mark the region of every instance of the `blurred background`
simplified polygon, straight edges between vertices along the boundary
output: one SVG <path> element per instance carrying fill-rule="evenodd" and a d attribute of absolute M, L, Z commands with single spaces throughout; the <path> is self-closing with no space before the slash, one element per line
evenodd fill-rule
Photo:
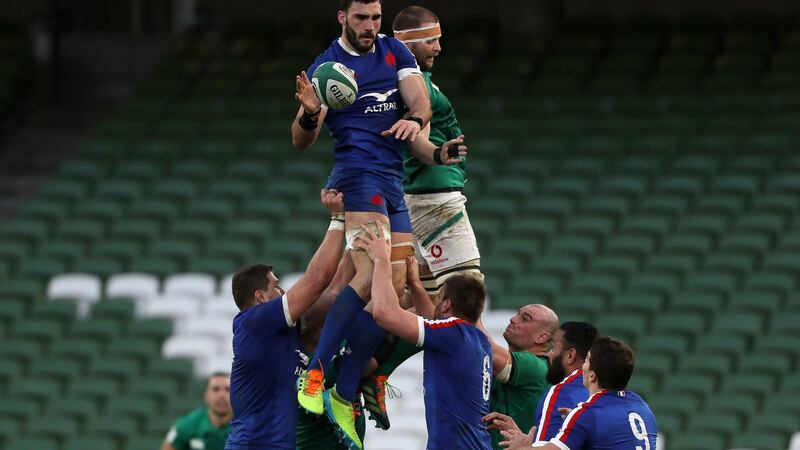
<path fill-rule="evenodd" d="M 452 99 L 470 147 L 466 193 L 491 297 L 485 323 L 499 340 L 512 310 L 535 301 L 551 305 L 563 320 L 585 320 L 631 344 L 638 354 L 632 386 L 654 407 L 667 450 L 800 449 L 800 365 L 800 28 L 800 3 L 791 1 L 636 1 L 540 0 L 483 2 L 438 0 L 419 3 L 438 13 L 445 33 L 433 80 Z M 332 141 L 326 136 L 305 153 L 291 150 L 289 126 L 296 111 L 293 78 L 340 34 L 334 1 L 150 0 L 102 1 L 34 0 L 0 3 L 0 450 L 139 450 L 158 448 L 173 420 L 202 404 L 203 375 L 230 367 L 230 321 L 237 312 L 230 295 L 230 272 L 247 263 L 269 263 L 284 277 L 303 270 L 328 222 L 317 196 L 332 164 Z M 394 378 L 404 398 L 388 400 L 393 429 L 367 435 L 367 449 L 425 448 L 420 359 L 403 365 Z M 393 15 L 408 4 L 386 1 L 383 32 L 389 34 Z"/>

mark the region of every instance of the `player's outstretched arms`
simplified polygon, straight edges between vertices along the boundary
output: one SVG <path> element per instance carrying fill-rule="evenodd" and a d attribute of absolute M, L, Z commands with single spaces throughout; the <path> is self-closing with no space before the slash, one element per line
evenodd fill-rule
<path fill-rule="evenodd" d="M 408 143 L 409 148 L 414 156 L 425 164 L 434 165 L 454 165 L 462 162 L 461 156 L 466 156 L 468 148 L 464 144 L 464 134 L 456 138 L 448 141 L 440 147 L 436 147 L 427 137 L 420 134 L 415 141 Z"/>
<path fill-rule="evenodd" d="M 343 194 L 333 190 L 322 189 L 321 194 L 321 200 L 323 204 L 332 214 L 332 222 L 322 242 L 309 263 L 304 275 L 290 288 L 286 295 L 289 312 L 292 321 L 298 320 L 313 303 L 318 299 L 335 275 L 341 253 L 344 235 L 344 223 L 342 218 L 340 223 L 337 215 L 343 215 L 344 208 L 343 199 Z"/>
<path fill-rule="evenodd" d="M 302 71 L 296 78 L 296 90 L 295 97 L 300 105 L 298 112 L 291 126 L 292 138 L 293 145 L 296 149 L 301 150 L 311 146 L 316 140 L 318 136 L 325 118 L 326 112 L 322 106 L 305 71 Z"/>
<path fill-rule="evenodd" d="M 383 235 L 383 230 L 379 226 L 377 236 L 369 227 L 361 226 L 367 235 L 359 238 L 355 244 L 366 252 L 373 261 L 373 276 L 371 292 L 372 296 L 371 304 L 373 309 L 372 313 L 377 323 L 386 330 L 409 342 L 417 342 L 419 334 L 419 316 L 401 308 L 392 281 L 392 269 L 390 259 L 390 248 Z"/>
<path fill-rule="evenodd" d="M 406 265 L 407 271 L 406 275 L 407 285 L 409 289 L 409 294 L 416 314 L 428 319 L 432 319 L 434 314 L 435 307 L 419 278 L 419 273 L 418 262 L 413 255 L 406 258 Z"/>

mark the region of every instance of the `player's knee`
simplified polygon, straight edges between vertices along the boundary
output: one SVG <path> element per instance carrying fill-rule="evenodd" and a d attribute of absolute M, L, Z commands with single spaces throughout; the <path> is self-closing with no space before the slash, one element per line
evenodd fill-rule
<path fill-rule="evenodd" d="M 346 249 L 354 251 L 351 253 L 355 254 L 359 253 L 363 254 L 366 253 L 355 245 L 356 241 L 363 237 L 367 237 L 367 234 L 360 226 L 348 228 L 345 232 L 346 244 Z M 381 228 L 384 236 L 387 242 L 391 243 L 391 234 L 389 225 L 381 221 L 375 221 L 364 224 L 372 233 L 377 234 L 379 225 Z M 354 255 L 354 263 L 356 263 Z M 358 265 L 355 266 L 358 270 Z"/>

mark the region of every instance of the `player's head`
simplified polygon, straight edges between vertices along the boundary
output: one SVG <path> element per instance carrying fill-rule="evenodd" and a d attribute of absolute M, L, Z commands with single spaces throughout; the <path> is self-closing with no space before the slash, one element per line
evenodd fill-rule
<path fill-rule="evenodd" d="M 231 413 L 230 392 L 230 375 L 225 372 L 215 372 L 208 377 L 204 394 L 204 401 L 209 407 L 212 413 L 218 416 L 226 416 Z"/>
<path fill-rule="evenodd" d="M 485 289 L 483 283 L 476 278 L 468 275 L 455 275 L 446 280 L 440 291 L 440 301 L 436 307 L 434 313 L 434 319 L 440 319 L 455 316 L 468 321 L 473 324 L 477 322 L 482 314 L 485 302 Z"/>
<path fill-rule="evenodd" d="M 411 6 L 400 12 L 395 18 L 393 24 L 394 37 L 404 43 L 414 55 L 421 69 L 425 71 L 431 71 L 435 58 L 441 51 L 441 30 L 438 17 L 431 11 L 425 8 L 417 6 Z"/>
<path fill-rule="evenodd" d="M 564 322 L 553 335 L 553 346 L 549 353 L 549 367 L 547 381 L 551 384 L 556 384 L 560 382 L 570 373 L 582 366 L 598 333 L 596 329 L 592 324 L 585 322 Z"/>
<path fill-rule="evenodd" d="M 583 372 L 584 384 L 588 389 L 592 386 L 613 391 L 621 391 L 626 388 L 633 372 L 634 366 L 634 354 L 630 347 L 624 343 L 607 336 L 597 337 L 583 365 Z"/>
<path fill-rule="evenodd" d="M 542 304 L 531 304 L 519 309 L 518 313 L 512 317 L 503 335 L 512 351 L 535 350 L 543 354 L 549 347 L 552 338 L 559 326 L 559 318 L 553 310 Z"/>
<path fill-rule="evenodd" d="M 382 15 L 381 0 L 340 0 L 338 16 L 338 20 L 342 28 L 342 36 L 353 49 L 360 53 L 368 53 L 373 47 L 378 33 L 380 29 Z"/>
<path fill-rule="evenodd" d="M 272 271 L 272 266 L 260 264 L 241 267 L 234 275 L 232 281 L 232 293 L 237 306 L 243 311 L 255 305 L 264 303 L 272 299 L 279 297 L 285 293 L 279 285 L 279 280 Z"/>

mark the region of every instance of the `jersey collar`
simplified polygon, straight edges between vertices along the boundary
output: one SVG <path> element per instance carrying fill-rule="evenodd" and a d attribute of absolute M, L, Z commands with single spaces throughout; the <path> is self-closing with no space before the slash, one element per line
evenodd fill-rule
<path fill-rule="evenodd" d="M 353 56 L 364 56 L 353 49 L 352 49 L 340 36 L 337 41 L 344 51 Z M 375 40 L 371 49 L 368 53 L 369 54 L 376 52 L 376 47 L 377 39 L 383 36 L 379 34 Z"/>

